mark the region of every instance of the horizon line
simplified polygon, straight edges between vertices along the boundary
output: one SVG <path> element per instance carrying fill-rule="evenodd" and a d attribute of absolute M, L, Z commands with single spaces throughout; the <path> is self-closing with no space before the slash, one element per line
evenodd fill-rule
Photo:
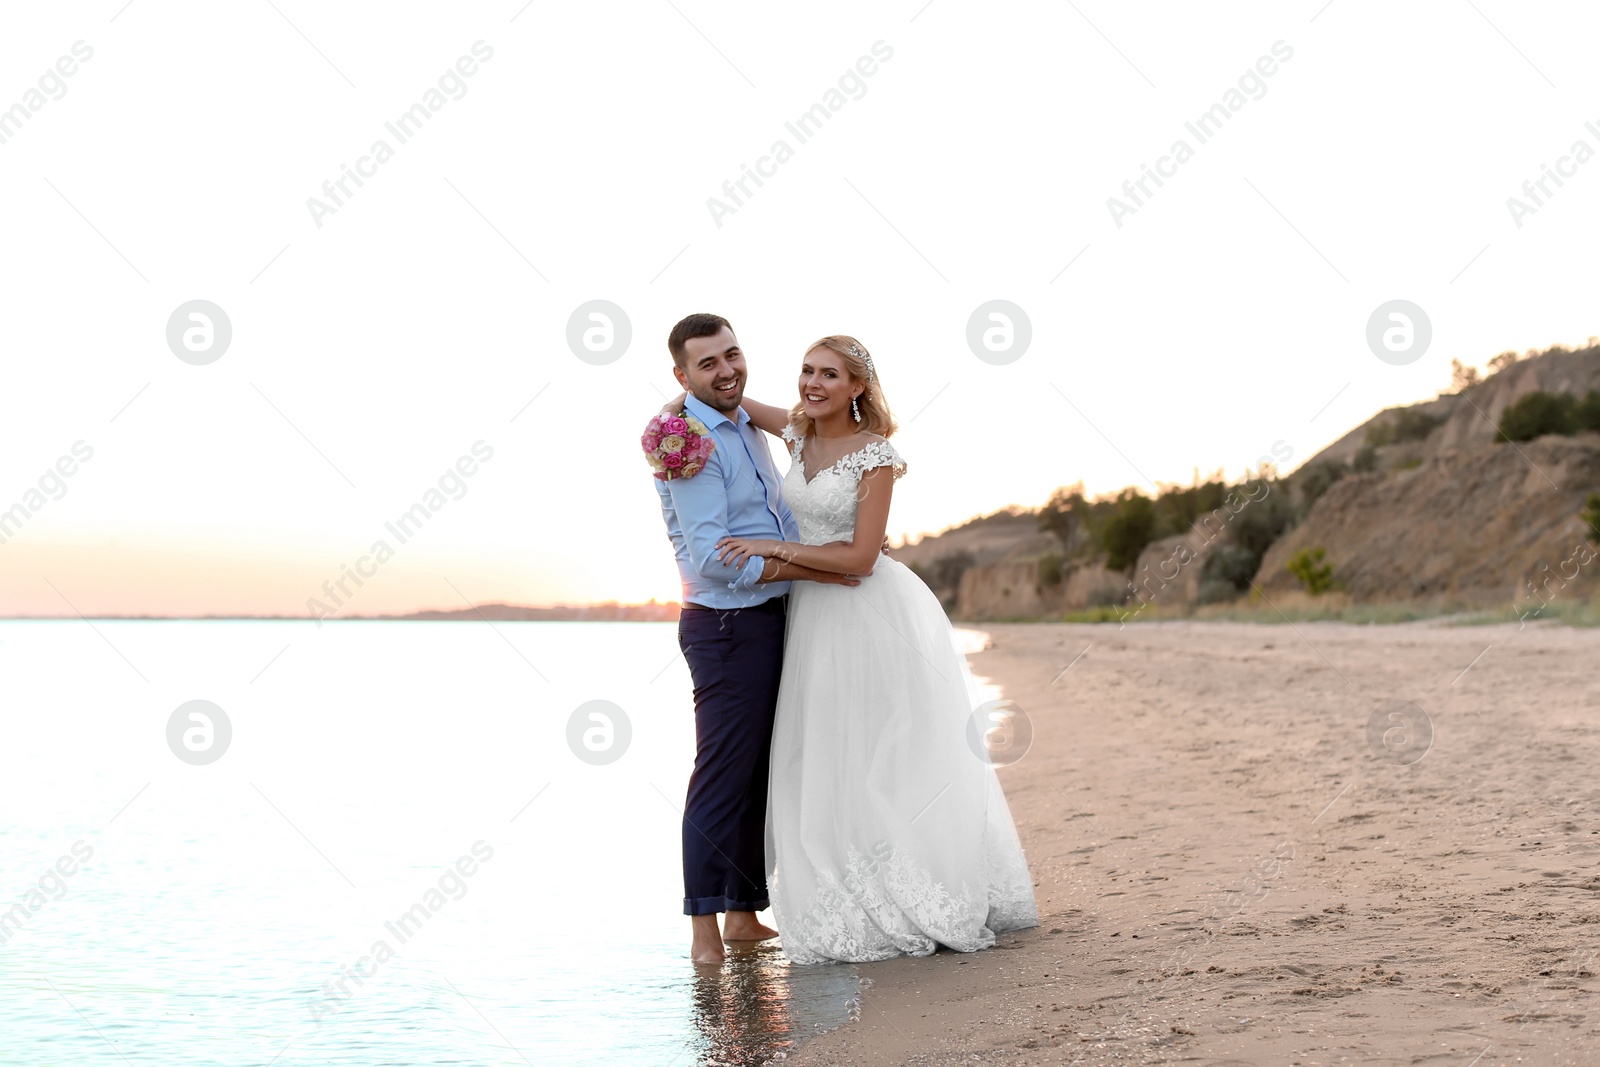
<path fill-rule="evenodd" d="M 485 602 L 458 609 L 419 608 L 409 612 L 366 615 L 338 615 L 319 618 L 313 615 L 289 614 L 236 613 L 230 612 L 199 614 L 76 614 L 70 615 L 0 614 L 0 621 L 302 621 L 318 622 L 367 621 L 451 621 L 470 618 L 486 609 L 498 609 L 523 612 L 560 612 L 583 613 L 605 610 L 620 612 L 665 612 L 670 609 L 682 610 L 681 602 L 675 600 L 661 601 L 653 598 L 644 602 L 624 603 L 617 601 L 590 602 L 581 604 L 521 605 L 500 601 Z M 499 618 L 492 621 L 540 621 Z"/>

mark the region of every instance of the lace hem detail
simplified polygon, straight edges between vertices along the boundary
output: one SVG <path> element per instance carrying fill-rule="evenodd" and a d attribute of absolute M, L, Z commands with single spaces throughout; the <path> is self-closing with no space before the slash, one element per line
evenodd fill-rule
<path fill-rule="evenodd" d="M 871 962 L 901 955 L 930 956 L 940 944 L 963 953 L 993 947 L 996 933 L 1037 925 L 1036 906 L 1027 870 L 1010 870 L 997 853 L 990 856 L 989 887 L 946 886 L 913 861 L 905 850 L 880 841 L 867 856 L 852 847 L 847 852 L 845 872 L 817 870 L 817 889 L 803 914 L 791 917 L 782 913 L 779 892 L 773 892 L 773 905 L 787 955 L 796 963 Z"/>
<path fill-rule="evenodd" d="M 968 936 L 958 938 L 954 931 L 975 925 L 970 918 L 976 910 L 966 897 L 965 886 L 954 893 L 917 868 L 902 850 L 881 841 L 868 856 L 853 847 L 848 850 L 845 871 L 817 870 L 817 891 L 803 914 L 786 921 L 778 916 L 785 953 L 798 964 L 834 961 L 863 962 L 886 959 L 898 955 L 926 956 L 934 953 L 940 935 L 969 943 L 971 948 L 991 947 L 994 935 L 981 925 Z"/>
<path fill-rule="evenodd" d="M 987 850 L 987 861 L 989 884 L 989 909 L 987 925 L 996 933 L 1032 928 L 1039 925 L 1036 899 L 1031 874 L 1024 854 L 995 847 L 992 840 Z"/>

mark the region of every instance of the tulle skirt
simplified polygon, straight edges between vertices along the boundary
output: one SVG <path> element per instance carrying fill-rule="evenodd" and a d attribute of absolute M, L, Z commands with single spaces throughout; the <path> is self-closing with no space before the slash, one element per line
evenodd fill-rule
<path fill-rule="evenodd" d="M 919 577 L 897 561 L 883 557 L 856 588 L 796 581 L 790 596 L 783 671 L 774 727 L 767 827 L 768 889 L 785 954 L 797 963 L 874 961 L 898 955 L 929 955 L 940 945 L 966 952 L 992 946 L 997 932 L 1037 926 L 1037 910 L 1026 860 L 995 770 L 969 742 L 969 721 L 975 710 L 970 675 L 941 605 Z"/>

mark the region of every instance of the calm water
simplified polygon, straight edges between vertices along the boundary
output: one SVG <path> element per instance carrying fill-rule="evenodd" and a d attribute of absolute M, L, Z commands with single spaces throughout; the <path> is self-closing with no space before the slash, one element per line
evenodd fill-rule
<path fill-rule="evenodd" d="M 0 1063 L 97 1065 L 578 1064 L 755 1064 L 849 1018 L 860 990 L 853 966 L 793 968 L 770 946 L 701 974 L 687 962 L 679 854 L 680 807 L 693 755 L 691 686 L 670 624 L 132 622 L 0 622 L 0 1033 Z M 233 731 L 220 759 L 195 765 L 178 757 L 167 739 L 174 710 L 192 699 L 215 703 Z M 172 742 L 192 760 L 218 751 L 222 730 L 181 736 L 204 722 L 184 719 Z M 574 711 L 591 700 L 615 704 L 627 719 L 585 720 L 569 731 Z"/>

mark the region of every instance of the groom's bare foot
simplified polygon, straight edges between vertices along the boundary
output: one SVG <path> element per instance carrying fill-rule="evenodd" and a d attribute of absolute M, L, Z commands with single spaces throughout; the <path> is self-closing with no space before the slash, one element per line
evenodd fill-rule
<path fill-rule="evenodd" d="M 718 928 L 717 915 L 691 916 L 693 932 L 691 951 L 691 959 L 696 963 L 710 963 L 719 964 L 725 961 L 725 952 Z"/>
<path fill-rule="evenodd" d="M 757 921 L 755 912 L 731 911 L 727 913 L 722 933 L 723 940 L 736 941 L 758 941 L 778 937 L 777 931 Z"/>

